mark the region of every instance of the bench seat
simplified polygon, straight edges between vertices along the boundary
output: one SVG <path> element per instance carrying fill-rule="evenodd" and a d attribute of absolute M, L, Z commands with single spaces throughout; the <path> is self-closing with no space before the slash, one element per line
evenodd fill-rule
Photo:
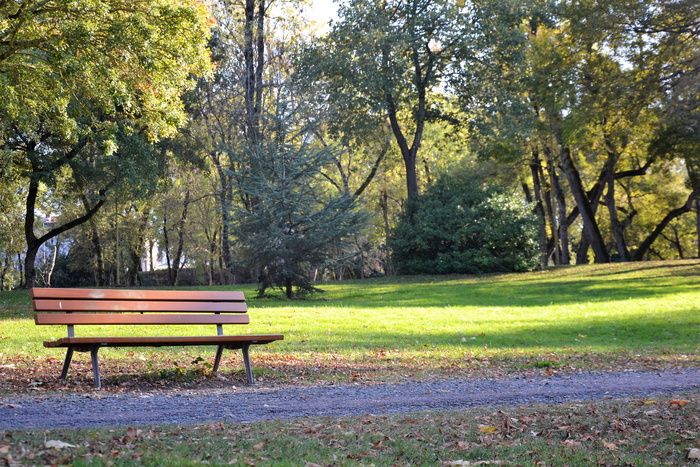
<path fill-rule="evenodd" d="M 95 345 L 103 347 L 127 347 L 150 346 L 154 347 L 169 346 L 196 346 L 221 345 L 228 349 L 240 349 L 243 345 L 260 344 L 265 344 L 284 339 L 282 335 L 228 335 L 224 336 L 189 336 L 121 337 L 67 337 L 45 342 L 45 347 L 51 348 L 60 347 L 89 347 Z"/>

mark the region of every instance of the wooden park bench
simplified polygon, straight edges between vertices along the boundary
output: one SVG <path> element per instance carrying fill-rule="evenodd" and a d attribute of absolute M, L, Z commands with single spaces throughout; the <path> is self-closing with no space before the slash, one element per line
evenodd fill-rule
<path fill-rule="evenodd" d="M 248 383 L 254 383 L 249 356 L 249 346 L 259 344 L 267 344 L 284 338 L 281 334 L 260 335 L 223 335 L 223 325 L 236 324 L 248 324 L 247 307 L 243 292 L 213 291 L 188 291 L 35 288 L 34 288 L 31 291 L 35 313 L 35 324 L 40 325 L 67 325 L 68 336 L 57 340 L 43 342 L 45 348 L 66 347 L 67 351 L 61 378 L 66 378 L 74 351 L 91 353 L 93 373 L 96 387 L 101 387 L 98 359 L 98 352 L 101 347 L 174 346 L 198 346 L 215 345 L 217 349 L 212 372 L 217 372 L 224 349 L 241 349 Z M 216 325 L 216 334 L 201 336 L 131 336 L 75 337 L 74 326 L 80 325 L 198 325 Z"/>

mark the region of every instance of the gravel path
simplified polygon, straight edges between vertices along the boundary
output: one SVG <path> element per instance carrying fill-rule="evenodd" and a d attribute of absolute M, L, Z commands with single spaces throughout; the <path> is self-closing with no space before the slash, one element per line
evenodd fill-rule
<path fill-rule="evenodd" d="M 38 396 L 32 395 L 0 396 L 0 429 L 28 429 L 81 428 L 105 426 L 141 426 L 175 424 L 197 424 L 218 421 L 244 422 L 305 417 L 400 413 L 427 410 L 460 409 L 479 406 L 516 405 L 532 403 L 563 403 L 568 401 L 672 394 L 700 391 L 700 369 L 656 372 L 582 373 L 548 377 L 523 377 L 500 380 L 457 380 L 398 384 L 350 385 L 327 385 L 311 387 L 289 387 L 269 389 L 254 387 L 225 391 L 156 393 L 143 395 L 123 395 L 102 394 L 98 391 L 87 395 Z"/>

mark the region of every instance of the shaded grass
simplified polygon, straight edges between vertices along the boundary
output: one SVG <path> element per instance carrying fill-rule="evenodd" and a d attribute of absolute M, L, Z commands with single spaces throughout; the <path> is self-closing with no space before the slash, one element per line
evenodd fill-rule
<path fill-rule="evenodd" d="M 254 348 L 253 363 L 257 374 L 267 382 L 313 383 L 322 380 L 393 380 L 411 378 L 466 376 L 492 376 L 533 371 L 558 371 L 667 368 L 699 365 L 700 323 L 700 261 L 629 263 L 556 268 L 525 274 L 381 278 L 317 284 L 327 292 L 310 300 L 254 299 L 254 285 L 217 288 L 244 291 L 249 298 L 251 325 L 228 327 L 227 333 L 284 333 L 285 341 Z M 6 381 L 13 381 L 12 373 L 21 373 L 25 380 L 49 381 L 60 369 L 61 349 L 45 349 L 40 342 L 65 336 L 64 327 L 34 326 L 27 291 L 0 293 L 1 344 L 0 357 L 5 365 Z M 212 360 L 212 348 L 112 349 L 101 352 L 107 386 L 112 376 L 122 383 L 144 373 L 151 379 L 195 381 L 206 372 L 201 362 Z M 135 334 L 133 327 L 79 327 L 76 335 Z M 80 355 L 73 381 L 90 381 L 89 358 Z M 227 376 L 236 381 L 242 376 L 238 355 L 228 353 L 223 368 L 236 370 Z M 172 328 L 172 334 L 211 334 L 214 330 L 206 327 Z M 137 333 L 154 336 L 163 333 L 163 328 L 142 326 Z"/>

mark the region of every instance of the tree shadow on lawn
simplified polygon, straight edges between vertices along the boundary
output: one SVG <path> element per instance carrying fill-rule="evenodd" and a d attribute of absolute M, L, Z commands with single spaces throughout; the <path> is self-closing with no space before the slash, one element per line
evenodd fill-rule
<path fill-rule="evenodd" d="M 411 306 L 416 307 L 476 306 L 493 307 L 531 307 L 639 299 L 663 297 L 668 294 L 689 293 L 700 293 L 697 288 L 697 281 L 700 276 L 700 261 L 696 260 L 572 266 L 558 267 L 530 273 L 514 274 L 494 274 L 479 276 L 449 275 L 441 276 L 406 276 L 357 280 L 338 283 L 328 283 L 329 293 L 318 300 L 297 301 L 293 306 L 302 308 L 318 306 L 322 302 L 325 306 L 345 303 L 355 307 L 365 306 L 373 308 Z"/>
<path fill-rule="evenodd" d="M 331 306 L 341 306 L 345 304 L 355 307 L 385 308 L 408 307 L 419 307 L 423 308 L 468 306 L 475 307 L 541 307 L 546 306 L 656 298 L 671 294 L 688 293 L 696 293 L 700 296 L 697 284 L 674 284 L 672 288 L 666 283 L 654 284 L 647 280 L 624 280 L 617 284 L 606 279 L 594 280 L 582 280 L 532 284 L 530 280 L 511 280 L 506 283 L 498 282 L 489 283 L 482 281 L 470 284 L 442 283 L 437 282 L 413 284 L 409 290 L 404 284 L 393 291 L 379 290 L 375 292 L 368 286 L 361 295 L 350 300 L 331 300 Z M 294 302 L 294 307 L 302 308 L 319 306 L 317 301 Z M 254 311 L 255 305 L 253 300 L 251 307 Z M 328 302 L 324 302 L 324 306 L 329 306 Z"/>

